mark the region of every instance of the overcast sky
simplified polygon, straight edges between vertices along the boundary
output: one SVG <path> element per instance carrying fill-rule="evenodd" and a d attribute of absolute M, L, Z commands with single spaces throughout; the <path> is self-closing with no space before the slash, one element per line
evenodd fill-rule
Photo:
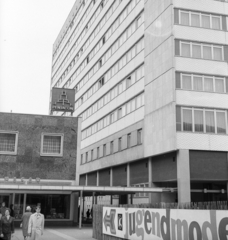
<path fill-rule="evenodd" d="M 74 4 L 75 0 L 0 0 L 0 112 L 26 113 L 47 115 L 49 108 L 49 101 L 52 53 L 52 47 L 54 42 L 70 11 Z"/>

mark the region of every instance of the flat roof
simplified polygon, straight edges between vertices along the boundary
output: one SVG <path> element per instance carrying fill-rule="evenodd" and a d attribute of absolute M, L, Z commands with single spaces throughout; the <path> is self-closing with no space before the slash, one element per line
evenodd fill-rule
<path fill-rule="evenodd" d="M 50 191 L 77 192 L 81 192 L 81 191 L 86 195 L 91 195 L 95 192 L 95 195 L 101 195 L 108 194 L 106 195 L 121 194 L 125 194 L 129 193 L 130 194 L 143 192 L 150 193 L 156 192 L 157 193 L 167 192 L 171 192 L 175 190 L 172 188 L 161 188 L 139 187 L 123 187 L 117 186 L 119 187 L 101 186 L 86 186 L 70 185 L 66 186 L 46 185 L 36 184 L 38 185 L 22 184 L 0 184 L 0 190 L 6 190 L 35 191 L 47 191 L 52 192 Z"/>

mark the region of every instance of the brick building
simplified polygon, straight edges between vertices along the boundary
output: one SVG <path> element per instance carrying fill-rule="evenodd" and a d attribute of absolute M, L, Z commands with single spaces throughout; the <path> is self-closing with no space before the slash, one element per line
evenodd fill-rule
<path fill-rule="evenodd" d="M 71 191 L 65 192 L 53 190 L 55 185 L 62 186 L 71 185 L 75 184 L 76 174 L 76 160 L 77 154 L 78 136 L 77 132 L 80 131 L 78 121 L 79 118 L 23 114 L 7 113 L 0 113 L 0 184 L 9 187 L 0 191 L 0 202 L 5 201 L 7 206 L 13 203 L 15 212 L 15 219 L 19 221 L 27 205 L 34 207 L 38 204 L 40 204 L 48 224 L 56 223 L 54 224 L 63 223 L 70 226 L 73 222 L 77 209 L 74 210 L 75 196 Z M 28 191 L 20 190 L 10 190 L 10 185 L 27 185 Z M 50 185 L 50 191 L 41 191 L 34 190 L 36 185 L 43 186 Z"/>

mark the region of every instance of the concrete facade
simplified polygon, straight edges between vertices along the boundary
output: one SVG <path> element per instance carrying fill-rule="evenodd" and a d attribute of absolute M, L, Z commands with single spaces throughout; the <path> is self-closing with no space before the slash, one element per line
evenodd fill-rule
<path fill-rule="evenodd" d="M 76 1 L 61 32 L 63 43 L 58 45 L 62 38 L 57 38 L 53 51 L 53 64 L 51 87 L 76 88 L 74 116 L 80 116 L 82 123 L 80 154 L 77 163 L 78 175 L 77 182 L 81 185 L 91 184 L 91 176 L 97 176 L 96 185 L 122 185 L 168 187 L 175 188 L 172 193 L 153 194 L 149 196 L 134 196 L 134 201 L 138 203 L 144 198 L 151 202 L 163 201 L 172 202 L 182 202 L 214 200 L 223 200 L 227 197 L 215 191 L 226 189 L 227 184 L 226 173 L 222 172 L 223 180 L 219 177 L 221 170 L 213 174 L 213 179 L 195 179 L 203 171 L 199 170 L 205 161 L 205 156 L 211 155 L 209 163 L 215 168 L 217 154 L 222 158 L 218 169 L 225 165 L 224 154 L 228 153 L 227 142 L 228 127 L 227 104 L 228 82 L 228 47 L 227 43 L 228 31 L 228 2 L 224 0 L 160 0 L 88 1 Z M 203 194 L 207 188 L 213 191 L 208 195 Z M 197 156 L 197 162 L 193 156 Z M 77 25 L 82 19 L 82 23 Z"/>

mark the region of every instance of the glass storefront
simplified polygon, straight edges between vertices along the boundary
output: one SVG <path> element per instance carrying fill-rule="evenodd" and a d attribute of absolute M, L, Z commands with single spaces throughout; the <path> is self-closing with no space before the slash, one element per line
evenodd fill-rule
<path fill-rule="evenodd" d="M 45 215 L 45 219 L 69 219 L 70 217 L 70 195 L 58 194 L 27 194 L 26 202 L 26 206 L 30 206 L 32 208 L 32 212 L 35 212 L 35 207 L 38 205 L 42 206 L 41 207 L 41 213 Z"/>
<path fill-rule="evenodd" d="M 24 194 L 15 194 L 14 206 L 15 218 L 16 219 L 21 219 L 21 218 L 23 214 L 23 208 L 24 198 Z"/>

